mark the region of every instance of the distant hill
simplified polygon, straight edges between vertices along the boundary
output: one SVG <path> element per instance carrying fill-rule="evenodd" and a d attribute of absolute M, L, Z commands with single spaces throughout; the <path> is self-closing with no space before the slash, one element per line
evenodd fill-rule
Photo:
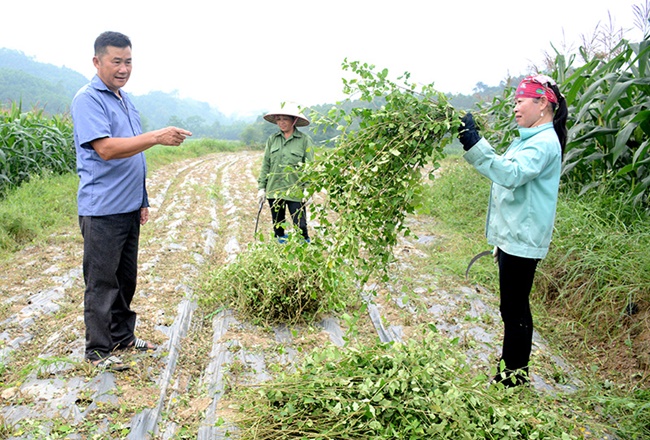
<path fill-rule="evenodd" d="M 223 125 L 231 123 L 224 114 L 212 107 L 207 103 L 185 98 L 181 99 L 177 95 L 156 91 L 143 95 L 130 95 L 143 120 L 144 129 L 154 129 L 163 127 L 169 125 L 181 125 L 182 120 L 185 127 L 188 121 L 193 121 L 202 126 Z M 190 130 L 196 133 L 197 127 L 191 127 Z"/>
<path fill-rule="evenodd" d="M 19 51 L 4 48 L 0 48 L 0 107 L 9 107 L 12 102 L 20 103 L 24 111 L 37 107 L 51 114 L 69 112 L 70 103 L 75 93 L 90 80 L 72 69 L 39 62 Z M 145 130 L 160 128 L 169 125 L 170 121 L 198 121 L 207 126 L 216 126 L 232 123 L 225 115 L 207 103 L 189 99 L 182 99 L 174 94 L 159 92 L 152 92 L 145 95 L 131 95 L 142 117 Z"/>
<path fill-rule="evenodd" d="M 0 105 L 4 107 L 10 107 L 12 102 L 20 104 L 23 110 L 29 110 L 35 107 L 42 109 L 51 114 L 60 113 L 65 113 L 68 111 L 71 99 L 69 94 L 58 85 L 46 80 L 20 70 L 0 67 Z"/>
<path fill-rule="evenodd" d="M 4 48 L 0 48 L 0 68 L 10 69 L 16 71 L 21 71 L 25 73 L 48 82 L 59 89 L 64 96 L 73 96 L 76 91 L 89 80 L 79 73 L 67 67 L 58 67 L 53 65 L 38 62 L 21 52 Z"/>
<path fill-rule="evenodd" d="M 90 80 L 72 69 L 39 62 L 19 51 L 4 48 L 0 48 L 0 107 L 9 107 L 14 103 L 20 103 L 23 110 L 40 109 L 51 114 L 69 112 L 70 103 L 75 93 Z M 143 95 L 130 95 L 139 111 L 142 119 L 143 129 L 147 131 L 171 125 L 181 126 L 193 132 L 194 136 L 236 140 L 245 137 L 254 136 L 248 142 L 263 142 L 267 127 L 261 119 L 256 120 L 232 120 L 208 103 L 185 98 L 181 99 L 177 93 L 167 93 L 156 91 Z M 448 95 L 451 102 L 456 108 L 473 109 L 479 101 L 487 101 L 502 93 L 505 83 L 492 88 L 480 82 L 472 95 Z M 326 133 L 321 130 L 313 135 L 315 141 L 328 139 L 336 134 L 332 128 Z M 322 109 L 325 114 L 331 105 L 323 103 Z M 354 106 L 366 104 L 355 101 L 347 105 Z"/>

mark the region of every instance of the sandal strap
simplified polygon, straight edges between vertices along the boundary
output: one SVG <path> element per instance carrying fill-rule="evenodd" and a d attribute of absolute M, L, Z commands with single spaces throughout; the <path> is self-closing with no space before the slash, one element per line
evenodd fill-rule
<path fill-rule="evenodd" d="M 123 364 L 123 361 L 118 357 L 114 355 L 112 355 L 108 357 L 103 359 L 100 363 L 101 363 L 105 366 L 109 366 L 115 364 Z"/>
<path fill-rule="evenodd" d="M 138 350 L 143 351 L 152 350 L 156 350 L 157 346 L 154 344 L 141 339 L 136 337 L 133 344 L 133 347 Z"/>
<path fill-rule="evenodd" d="M 98 368 L 109 370 L 118 371 L 122 371 L 128 369 L 129 367 L 125 365 L 121 359 L 114 355 L 112 355 L 102 359 L 94 365 Z"/>

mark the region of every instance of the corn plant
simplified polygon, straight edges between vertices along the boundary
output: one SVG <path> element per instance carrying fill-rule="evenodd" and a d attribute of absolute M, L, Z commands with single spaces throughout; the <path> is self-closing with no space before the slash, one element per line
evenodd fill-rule
<path fill-rule="evenodd" d="M 577 54 L 563 55 L 556 50 L 554 64 L 548 73 L 557 80 L 566 99 L 569 110 L 568 139 L 564 158 L 563 181 L 570 186 L 577 188 L 580 195 L 592 190 L 614 192 L 635 205 L 650 208 L 650 68 L 648 64 L 650 49 L 650 35 L 646 35 L 645 39 L 637 44 L 622 39 L 605 57 L 602 53 L 593 54 L 584 47 L 580 48 Z M 502 96 L 483 106 L 482 110 L 491 124 L 485 135 L 501 148 L 508 144 L 516 132 L 516 126 L 512 112 L 513 82 L 504 92 Z"/>
<path fill-rule="evenodd" d="M 568 180 L 582 186 L 582 193 L 600 185 L 610 185 L 620 190 L 636 204 L 648 205 L 648 187 L 650 183 L 650 171 L 647 166 L 650 161 L 650 72 L 648 65 L 648 56 L 650 52 L 650 40 L 633 44 L 623 40 L 617 47 L 619 54 L 607 62 L 596 58 L 589 60 L 583 58 L 585 64 L 577 69 L 571 69 L 571 63 L 564 63 L 564 57 L 558 57 L 558 79 L 564 86 L 573 122 L 570 127 L 564 173 Z"/>
<path fill-rule="evenodd" d="M 40 175 L 45 171 L 61 174 L 75 171 L 75 152 L 72 133 L 72 124 L 69 117 L 60 115 L 49 117 L 44 115 L 41 110 L 35 110 L 31 112 L 22 112 L 20 106 L 14 103 L 11 109 L 0 112 L 0 196 L 4 196 L 9 189 L 15 188 L 35 175 Z"/>

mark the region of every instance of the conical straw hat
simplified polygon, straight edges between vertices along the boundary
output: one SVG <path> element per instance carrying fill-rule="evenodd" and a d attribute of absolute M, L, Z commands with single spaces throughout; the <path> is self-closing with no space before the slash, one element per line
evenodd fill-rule
<path fill-rule="evenodd" d="M 300 111 L 296 105 L 290 104 L 284 104 L 279 110 L 267 113 L 264 117 L 265 120 L 272 123 L 276 124 L 275 118 L 276 116 L 283 115 L 291 116 L 297 118 L 296 121 L 295 126 L 300 127 L 308 126 L 310 122 Z"/>

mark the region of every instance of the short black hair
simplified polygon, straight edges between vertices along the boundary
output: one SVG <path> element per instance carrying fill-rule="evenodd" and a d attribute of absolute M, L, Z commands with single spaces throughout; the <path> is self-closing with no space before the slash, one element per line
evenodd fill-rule
<path fill-rule="evenodd" d="M 125 35 L 121 33 L 117 32 L 110 31 L 106 31 L 99 35 L 95 41 L 94 46 L 95 55 L 97 56 L 102 54 L 106 52 L 106 48 L 109 46 L 120 48 L 132 47 L 130 39 Z"/>

